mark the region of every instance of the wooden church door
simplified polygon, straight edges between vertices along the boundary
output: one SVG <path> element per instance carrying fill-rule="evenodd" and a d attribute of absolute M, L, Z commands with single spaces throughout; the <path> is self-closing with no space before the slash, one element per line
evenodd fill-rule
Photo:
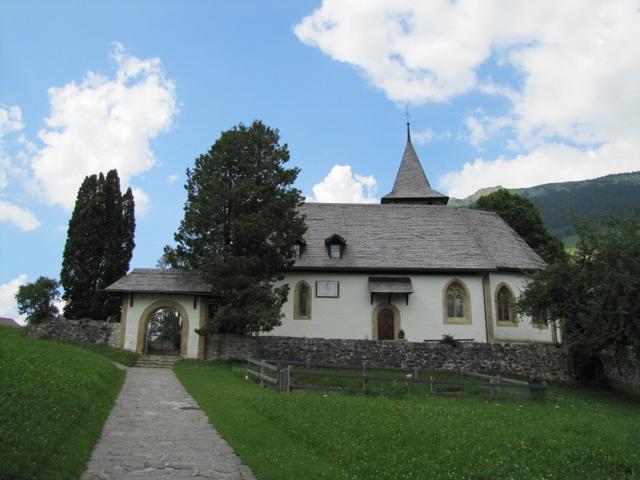
<path fill-rule="evenodd" d="M 394 340 L 394 316 L 393 312 L 389 309 L 382 309 L 378 314 L 378 340 Z"/>

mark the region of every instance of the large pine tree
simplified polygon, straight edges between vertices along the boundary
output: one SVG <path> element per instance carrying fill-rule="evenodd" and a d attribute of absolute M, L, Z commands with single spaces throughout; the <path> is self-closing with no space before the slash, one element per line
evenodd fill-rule
<path fill-rule="evenodd" d="M 270 330 L 280 323 L 282 304 L 286 301 L 288 286 L 277 286 L 275 281 L 283 279 L 282 272 L 292 264 L 294 245 L 306 229 L 303 218 L 298 215 L 297 208 L 302 202 L 301 192 L 292 186 L 300 169 L 286 167 L 289 157 L 288 146 L 279 144 L 279 133 L 256 120 L 250 127 L 240 125 L 222 133 L 208 152 L 197 158 L 193 169 L 187 170 L 187 198 L 184 217 L 175 236 L 176 248 L 166 247 L 161 264 L 202 270 L 212 288 L 212 293 L 218 300 L 217 308 L 211 316 L 207 331 L 245 334 Z"/>
<path fill-rule="evenodd" d="M 129 188 L 123 196 L 120 187 L 120 181 L 116 170 L 111 170 L 106 174 L 92 175 L 85 178 L 78 192 L 75 206 L 69 223 L 67 241 L 65 245 L 61 275 L 61 283 L 64 289 L 63 298 L 66 302 L 64 313 L 66 318 L 84 318 L 105 319 L 118 313 L 118 306 L 116 302 L 107 302 L 108 296 L 100 291 L 124 275 L 128 270 L 134 246 L 134 236 L 135 226 L 133 194 Z"/>

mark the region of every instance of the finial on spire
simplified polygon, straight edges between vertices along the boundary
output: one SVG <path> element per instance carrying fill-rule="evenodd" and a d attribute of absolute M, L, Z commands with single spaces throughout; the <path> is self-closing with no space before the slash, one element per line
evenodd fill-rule
<path fill-rule="evenodd" d="M 410 116 L 408 106 L 408 104 L 406 104 L 405 108 L 405 112 L 407 123 L 406 121 L 407 129 L 407 142 L 411 143 L 410 128 Z"/>

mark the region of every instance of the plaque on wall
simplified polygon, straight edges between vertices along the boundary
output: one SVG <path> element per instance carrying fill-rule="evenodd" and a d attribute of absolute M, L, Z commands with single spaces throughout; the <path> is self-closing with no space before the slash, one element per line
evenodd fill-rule
<path fill-rule="evenodd" d="M 324 297 L 335 298 L 339 297 L 339 281 L 316 281 L 316 297 Z"/>

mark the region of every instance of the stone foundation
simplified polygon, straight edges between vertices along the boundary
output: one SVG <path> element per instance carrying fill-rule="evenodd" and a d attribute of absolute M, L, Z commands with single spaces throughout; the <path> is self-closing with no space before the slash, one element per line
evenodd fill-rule
<path fill-rule="evenodd" d="M 437 343 L 394 341 L 352 340 L 265 336 L 255 337 L 246 337 L 231 335 L 212 335 L 207 339 L 206 360 L 244 360 L 249 356 L 259 359 L 287 360 L 340 365 L 360 365 L 365 361 L 370 368 L 381 367 L 414 368 L 456 371 L 460 369 L 542 378 L 550 380 L 570 380 L 566 355 L 561 347 L 549 344 L 531 344 L 507 343 L 501 344 L 469 343 L 454 347 Z"/>
<path fill-rule="evenodd" d="M 27 326 L 27 334 L 36 337 L 42 337 L 65 341 L 74 341 L 109 345 L 114 347 L 118 347 L 118 342 L 120 330 L 120 324 L 88 319 L 70 320 L 60 317 L 47 319 L 39 323 Z"/>

